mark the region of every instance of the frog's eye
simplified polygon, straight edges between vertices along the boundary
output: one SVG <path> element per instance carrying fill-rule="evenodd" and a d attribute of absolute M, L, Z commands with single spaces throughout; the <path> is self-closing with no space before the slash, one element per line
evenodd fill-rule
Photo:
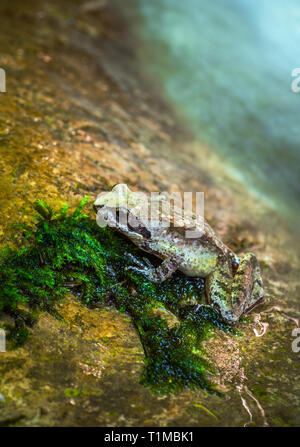
<path fill-rule="evenodd" d="M 234 258 L 232 262 L 232 265 L 233 275 L 235 275 L 238 269 L 240 263 L 238 259 L 236 258 Z"/>
<path fill-rule="evenodd" d="M 120 219 L 124 219 L 124 223 L 127 222 L 128 212 L 127 208 L 126 210 L 116 209 L 116 219 L 119 223 L 120 221 Z"/>

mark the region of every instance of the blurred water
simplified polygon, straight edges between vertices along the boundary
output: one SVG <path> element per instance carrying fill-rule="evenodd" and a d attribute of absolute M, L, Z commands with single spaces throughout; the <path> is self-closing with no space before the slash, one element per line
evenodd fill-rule
<path fill-rule="evenodd" d="M 284 214 L 289 221 L 296 225 L 299 217 L 300 191 L 299 173 L 300 157 L 300 94 L 293 93 L 291 89 L 292 78 L 291 73 L 294 68 L 300 66 L 300 0 L 185 0 L 136 0 L 141 15 L 140 30 L 147 45 L 144 52 L 144 63 L 160 80 L 169 96 L 186 115 L 191 126 L 200 140 L 209 144 L 212 149 L 223 155 L 230 164 L 233 173 L 253 190 Z"/>

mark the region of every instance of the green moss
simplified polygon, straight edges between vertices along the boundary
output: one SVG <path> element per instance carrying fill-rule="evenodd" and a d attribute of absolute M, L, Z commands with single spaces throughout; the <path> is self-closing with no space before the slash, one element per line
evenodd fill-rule
<path fill-rule="evenodd" d="M 65 396 L 69 398 L 76 397 L 80 396 L 82 394 L 82 390 L 77 389 L 73 388 L 67 388 L 64 390 Z"/>
<path fill-rule="evenodd" d="M 9 334 L 8 339 L 10 343 L 9 348 L 12 349 L 16 348 L 23 345 L 27 340 L 29 335 L 29 331 L 27 327 L 26 326 L 22 324 L 21 326 L 17 324 L 13 327 L 9 329 Z"/>
<path fill-rule="evenodd" d="M 55 303 L 63 298 L 67 291 L 71 291 L 85 304 L 90 306 L 101 303 L 113 303 L 118 310 L 129 313 L 139 333 L 145 353 L 145 364 L 141 378 L 142 383 L 159 392 L 174 392 L 186 387 L 212 389 L 207 378 L 207 372 L 213 369 L 204 358 L 201 343 L 208 335 L 211 328 L 217 326 L 227 331 L 231 329 L 219 321 L 217 315 L 207 307 L 196 306 L 194 302 L 199 303 L 204 290 L 203 280 L 199 278 L 188 278 L 178 272 L 170 279 L 159 286 L 125 268 L 131 263 L 128 253 L 139 255 L 139 250 L 126 239 L 109 228 L 99 228 L 93 219 L 82 213 L 88 198 L 84 198 L 74 212 L 70 213 L 65 205 L 57 214 L 43 201 L 36 202 L 35 207 L 37 212 L 35 228 L 21 226 L 24 241 L 18 250 L 5 249 L 1 254 L 0 280 L 2 285 L 0 293 L 0 312 L 10 313 L 20 322 L 19 308 L 26 303 L 30 313 L 20 315 L 24 326 L 16 325 L 15 332 L 20 334 L 15 338 L 23 341 L 30 321 L 30 314 L 38 309 L 55 312 Z M 176 315 L 180 323 L 170 326 L 160 314 L 156 315 L 153 309 L 160 308 L 167 309 Z"/>

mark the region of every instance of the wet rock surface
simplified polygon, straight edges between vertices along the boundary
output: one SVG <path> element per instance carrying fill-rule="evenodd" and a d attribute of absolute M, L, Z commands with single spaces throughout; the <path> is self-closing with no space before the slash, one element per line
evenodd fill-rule
<path fill-rule="evenodd" d="M 250 250 L 256 253 L 262 264 L 266 294 L 270 302 L 253 312 L 239 327 L 240 337 L 216 332 L 206 343 L 207 357 L 216 367 L 215 381 L 223 392 L 223 397 L 187 390 L 175 395 L 155 395 L 138 383 L 144 353 L 131 319 L 111 308 L 87 309 L 69 294 L 59 308 L 63 321 L 46 313 L 41 315 L 32 329 L 28 342 L 22 347 L 0 354 L 0 424 L 30 426 L 53 425 L 106 425 L 113 426 L 156 425 L 161 426 L 226 425 L 230 426 L 257 425 L 299 425 L 300 375 L 300 356 L 292 351 L 293 331 L 299 317 L 299 239 L 284 223 L 284 217 L 269 210 L 235 181 L 224 174 L 221 161 L 207 148 L 194 141 L 156 89 L 144 76 L 136 61 L 132 37 L 114 2 L 82 2 L 30 0 L 26 3 L 2 1 L 0 8 L 0 66 L 6 70 L 8 92 L 0 95 L 0 228 L 1 246 L 14 245 L 19 233 L 9 225 L 16 222 L 28 223 L 32 217 L 32 203 L 40 197 L 57 207 L 65 202 L 74 203 L 86 193 L 94 196 L 118 183 L 126 183 L 135 190 L 204 191 L 207 219 L 228 245 L 240 254 Z"/>

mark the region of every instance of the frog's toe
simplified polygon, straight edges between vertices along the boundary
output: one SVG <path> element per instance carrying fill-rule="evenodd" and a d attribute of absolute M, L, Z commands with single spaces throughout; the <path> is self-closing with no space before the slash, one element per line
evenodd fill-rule
<path fill-rule="evenodd" d="M 154 268 L 149 259 L 145 257 L 142 258 L 142 260 L 139 258 L 129 253 L 128 252 L 127 257 L 137 268 L 138 268 L 142 271 L 149 270 L 153 270 Z"/>
<path fill-rule="evenodd" d="M 152 269 L 154 268 L 152 264 L 151 265 L 151 261 L 146 257 L 143 257 L 143 259 L 144 263 L 147 268 Z"/>
<path fill-rule="evenodd" d="M 137 273 L 141 273 L 140 274 L 144 273 L 145 268 L 143 267 L 131 266 L 127 266 L 126 268 L 125 266 L 125 271 L 129 271 L 127 270 L 133 271 Z"/>
<path fill-rule="evenodd" d="M 149 274 L 153 269 L 154 271 L 153 267 L 151 268 L 146 267 L 143 265 L 139 266 L 128 266 L 124 269 L 127 270 L 129 270 L 145 275 Z"/>
<path fill-rule="evenodd" d="M 127 253 L 127 258 L 137 266 L 141 269 L 144 269 L 145 267 L 145 266 L 141 260 L 137 257 L 130 253 Z"/>

